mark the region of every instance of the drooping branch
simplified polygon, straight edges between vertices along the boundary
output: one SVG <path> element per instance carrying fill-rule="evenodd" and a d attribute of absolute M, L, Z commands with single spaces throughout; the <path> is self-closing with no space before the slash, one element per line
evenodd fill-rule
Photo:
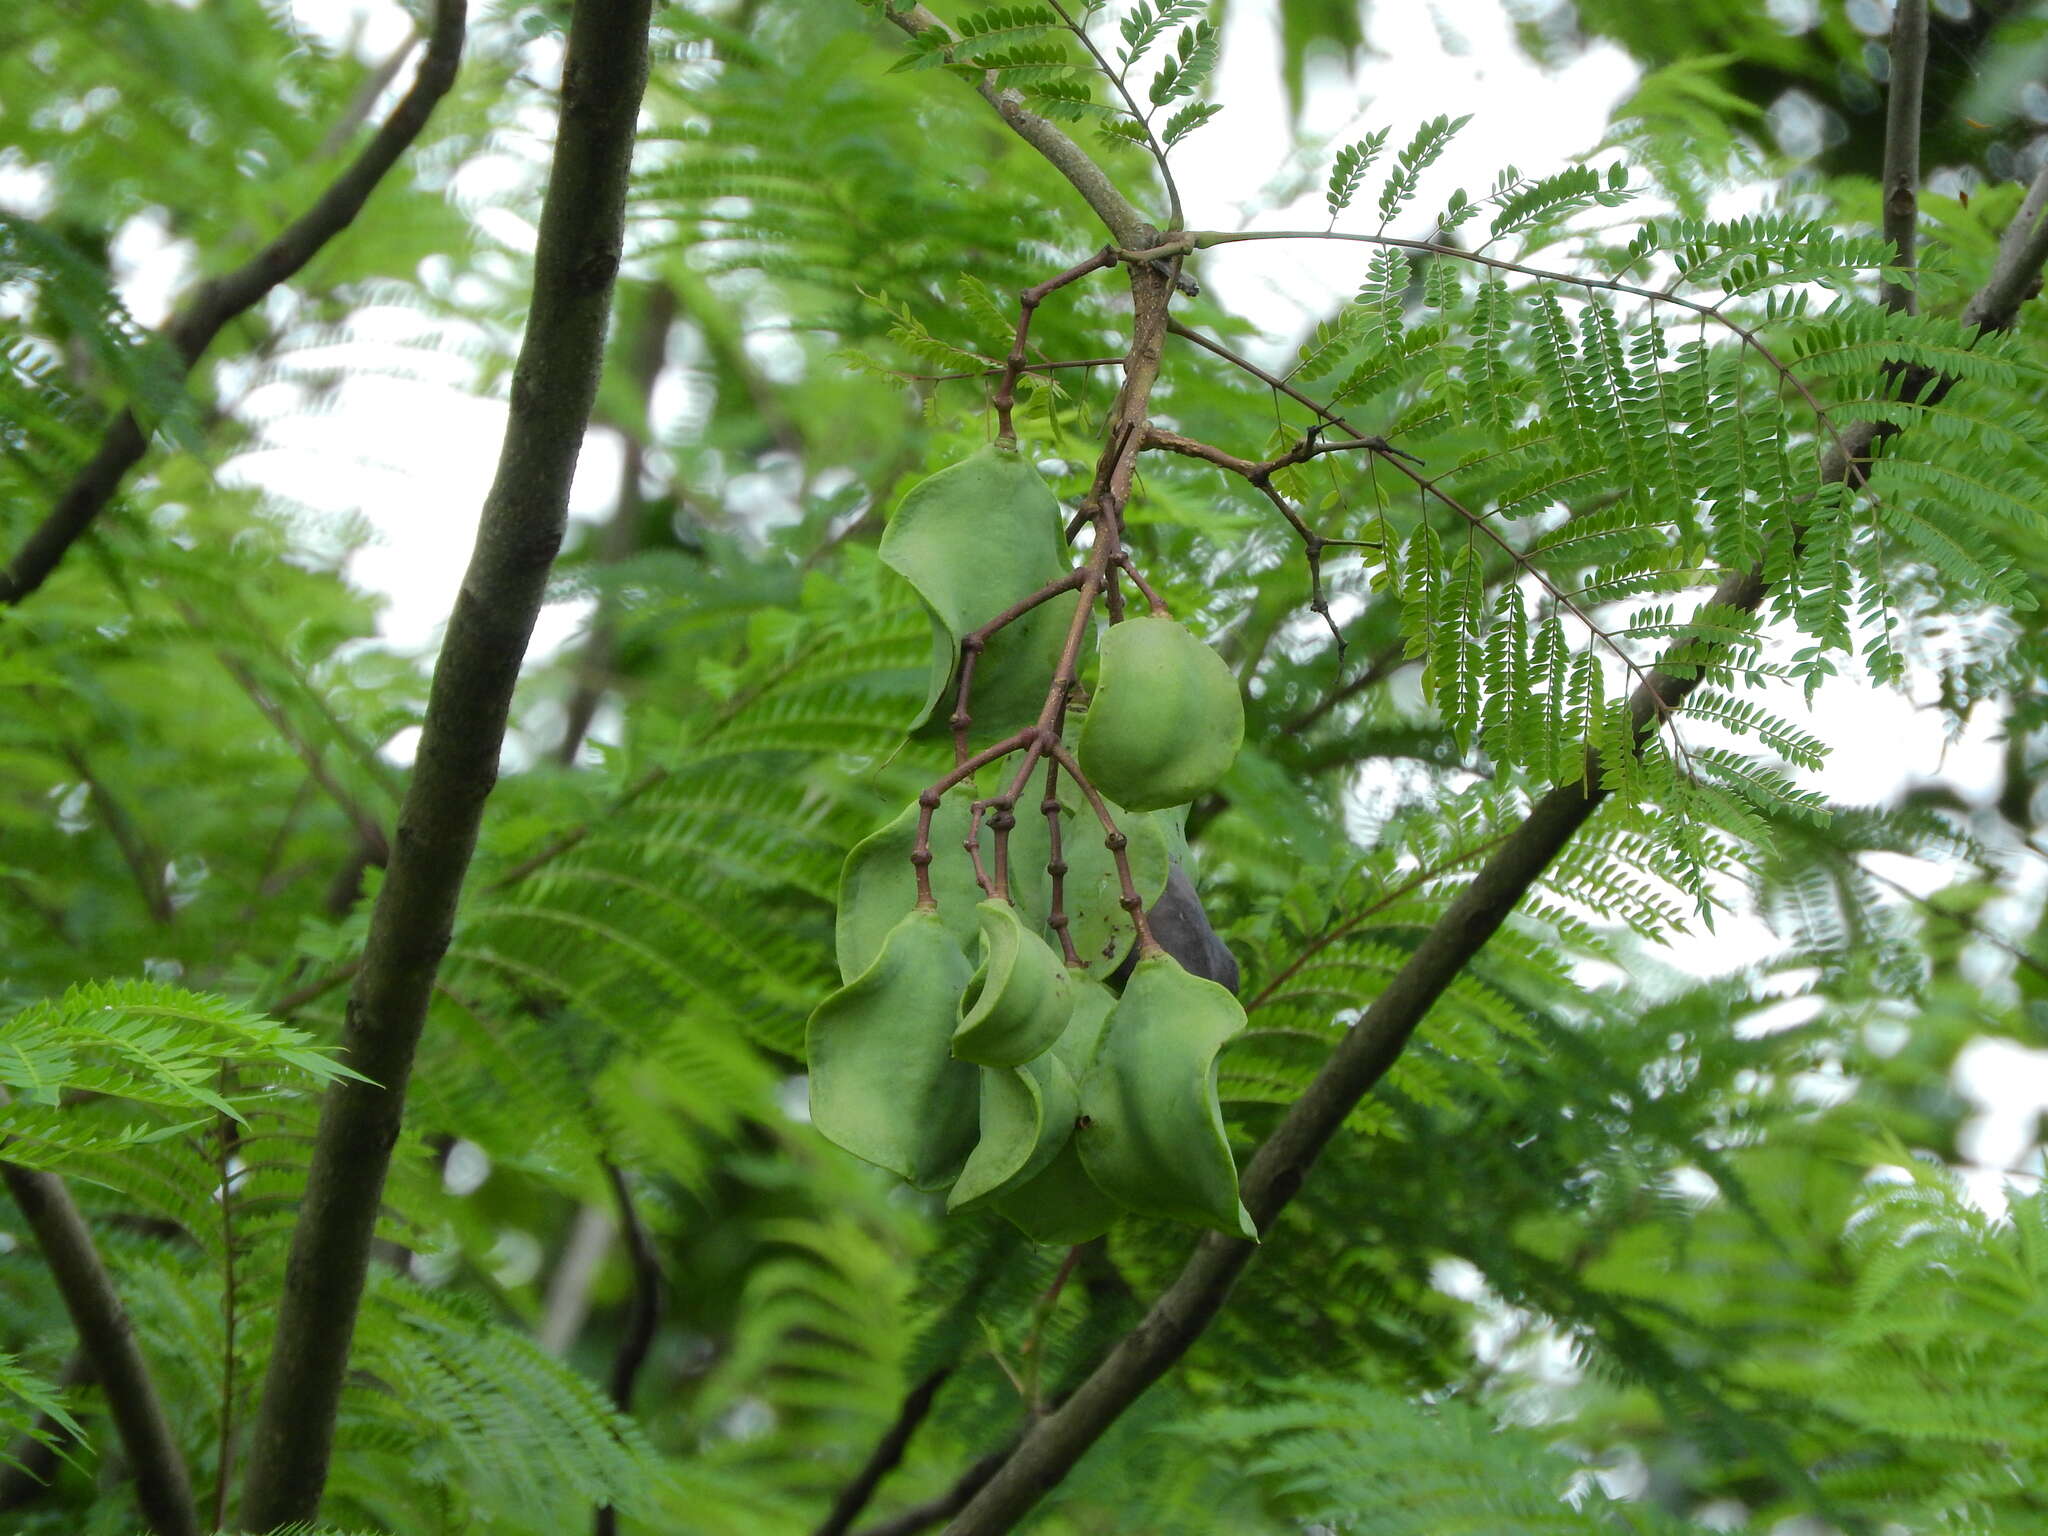
<path fill-rule="evenodd" d="M 163 333 L 182 369 L 189 371 L 224 327 L 302 269 L 330 241 L 350 225 L 389 170 L 418 137 L 456 76 L 464 39 L 467 0 L 436 0 L 433 24 L 413 85 L 360 153 L 309 210 L 242 266 L 207 282 L 168 320 Z M 46 519 L 30 535 L 8 569 L 0 573 L 0 604 L 17 604 L 40 587 L 119 489 L 121 481 L 145 453 L 149 441 L 132 410 L 125 410 L 110 424 L 95 454 L 78 472 Z"/>
<path fill-rule="evenodd" d="M 413 775 L 347 1010 L 342 1053 L 363 1079 L 344 1081 L 325 1101 L 287 1267 L 273 1351 L 250 1444 L 241 1523 L 259 1531 L 316 1518 L 379 1201 L 402 1119 L 407 1081 L 488 794 L 495 782 L 512 693 L 563 532 L 570 483 L 596 393 L 612 291 L 622 254 L 624 206 L 637 114 L 647 75 L 650 0 L 576 0 L 569 27 L 557 141 L 540 219 L 531 310 L 513 378 L 505 443 L 435 671 Z"/>
<path fill-rule="evenodd" d="M 60 744 L 60 753 L 85 786 L 130 874 L 152 920 L 160 926 L 168 926 L 176 916 L 165 874 L 167 860 L 122 803 L 99 778 L 80 749 L 68 742 Z"/>
<path fill-rule="evenodd" d="M 145 1520 L 157 1536 L 199 1536 L 201 1526 L 186 1465 L 124 1307 L 96 1247 L 84 1217 L 57 1174 L 0 1162 L 0 1176 L 34 1237 L 76 1331 L 82 1353 L 99 1384 L 136 1480 L 137 1498 Z"/>

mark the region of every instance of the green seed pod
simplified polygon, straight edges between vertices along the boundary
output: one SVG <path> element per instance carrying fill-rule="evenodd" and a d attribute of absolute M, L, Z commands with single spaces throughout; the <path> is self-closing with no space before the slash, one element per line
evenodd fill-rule
<path fill-rule="evenodd" d="M 914 800 L 905 811 L 855 846 L 845 859 L 840 878 L 835 924 L 837 960 L 843 981 L 851 981 L 870 968 L 889 934 L 916 903 L 915 872 L 910 862 L 920 810 Z M 963 953 L 969 952 L 979 932 L 973 909 L 983 897 L 969 860 L 960 848 L 969 828 L 969 794 L 966 785 L 943 799 L 934 813 L 930 843 L 935 856 L 929 872 L 941 919 Z"/>
<path fill-rule="evenodd" d="M 976 1142 L 977 1077 L 973 1068 L 951 1058 L 948 1048 L 958 996 L 970 977 L 970 965 L 936 912 L 918 908 L 898 921 L 869 969 L 820 1003 L 807 1024 L 811 1121 L 826 1138 L 852 1154 L 891 1171 L 921 1189 L 940 1189 L 954 1180 Z"/>
<path fill-rule="evenodd" d="M 1131 810 L 1146 811 L 1187 803 L 1212 787 L 1230 767 L 1242 743 L 1244 716 L 1236 681 L 1218 654 L 1172 619 L 1145 615 L 1111 626 L 1102 641 L 1099 682 L 1080 729 L 1076 754 L 1081 768 L 1099 791 Z"/>
<path fill-rule="evenodd" d="M 1237 1176 L 1217 1097 L 1218 1053 L 1245 1025 L 1245 1014 L 1235 998 L 1220 985 L 1192 976 L 1163 952 L 1142 958 L 1109 1018 L 1103 1042 L 1082 1086 L 1082 1127 L 1076 1138 L 1083 1167 L 1101 1188 L 1131 1210 L 1193 1223 L 1256 1240 L 1258 1233 L 1238 1197 Z"/>
<path fill-rule="evenodd" d="M 1064 1031 L 1073 1007 L 1072 984 L 1063 962 L 1008 901 L 987 900 L 976 907 L 981 936 L 981 960 L 958 999 L 958 1024 L 951 1047 L 956 1058 L 991 1067 L 1017 1067 L 1044 1054 Z"/>
<path fill-rule="evenodd" d="M 1078 1086 L 1065 1063 L 1049 1052 L 1022 1067 L 983 1069 L 980 1084 L 979 1140 L 948 1197 L 948 1213 L 975 1208 L 1025 1184 L 1047 1166 L 1071 1138 L 1078 1109 Z"/>
<path fill-rule="evenodd" d="M 919 482 L 905 494 L 879 541 L 882 561 L 907 579 L 925 602 L 933 620 L 933 650 L 927 697 L 911 729 L 928 721 L 939 732 L 949 727 L 961 638 L 1071 571 L 1058 499 L 1014 445 L 989 446 Z M 1062 593 L 995 633 L 976 663 L 970 705 L 975 740 L 990 740 L 1036 721 L 1076 611 L 1078 595 Z"/>
<path fill-rule="evenodd" d="M 1052 1157 L 1035 1176 L 1016 1181 L 991 1201 L 993 1208 L 1037 1243 L 1072 1245 L 1102 1235 L 1122 1212 L 1122 1208 L 1093 1182 L 1082 1164 L 1078 1149 L 1079 1137 L 1070 1118 Z M 1077 981 L 1075 1005 L 1069 1023 L 1047 1058 L 1062 1064 L 1076 1081 L 1084 1079 L 1095 1059 L 1105 1023 L 1117 999 L 1101 984 Z"/>

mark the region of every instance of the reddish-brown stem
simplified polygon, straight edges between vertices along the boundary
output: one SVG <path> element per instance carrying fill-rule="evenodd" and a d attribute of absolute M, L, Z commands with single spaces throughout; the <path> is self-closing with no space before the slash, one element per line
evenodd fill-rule
<path fill-rule="evenodd" d="M 970 819 L 968 833 L 962 844 L 963 851 L 967 853 L 975 878 L 985 895 L 993 898 L 999 894 L 996 881 L 988 872 L 982 861 L 980 843 L 980 830 L 984 815 L 984 805 L 978 802 L 970 807 Z"/>
<path fill-rule="evenodd" d="M 1116 568 L 1129 577 L 1147 601 L 1153 616 L 1163 617 L 1168 616 L 1168 608 L 1160 594 L 1149 584 L 1140 572 L 1127 551 L 1120 553 Z"/>
<path fill-rule="evenodd" d="M 1012 420 L 1017 380 L 1027 365 L 1026 347 L 1031 324 L 1037 307 L 1050 293 L 1094 272 L 1118 264 L 1114 248 L 1106 246 L 1079 264 L 1019 293 L 1019 315 L 1010 352 L 1005 362 L 999 387 L 991 402 L 997 414 L 999 441 L 1014 443 L 1015 435 Z"/>
<path fill-rule="evenodd" d="M 1272 504 L 1302 539 L 1311 587 L 1310 609 L 1321 617 L 1332 634 L 1341 664 L 1347 644 L 1332 614 L 1323 583 L 1322 562 L 1323 550 L 1334 547 L 1379 548 L 1377 541 L 1332 539 L 1322 535 L 1303 519 L 1272 484 L 1271 476 L 1281 469 L 1306 462 L 1325 453 L 1357 449 L 1421 463 L 1420 459 L 1395 448 L 1382 437 L 1358 437 L 1338 443 L 1321 442 L 1318 430 L 1312 429 L 1291 449 L 1275 458 L 1258 461 L 1246 460 L 1203 442 L 1159 429 L 1148 429 L 1144 446 L 1203 460 L 1247 480 Z"/>
<path fill-rule="evenodd" d="M 1064 880 L 1068 867 L 1063 857 L 1061 811 L 1057 790 L 1058 763 L 1049 759 L 1046 763 L 1045 792 L 1040 808 L 1047 820 L 1049 850 L 1047 868 L 1051 890 L 1048 924 L 1058 935 L 1064 961 L 1070 967 L 1078 967 L 1084 964 L 1073 943 L 1069 919 L 1064 909 Z"/>
<path fill-rule="evenodd" d="M 1078 764 L 1062 743 L 1056 740 L 1049 743 L 1046 750 L 1074 779 L 1094 811 L 1105 832 L 1104 843 L 1112 855 L 1121 891 L 1120 903 L 1130 915 L 1136 932 L 1138 954 L 1140 958 L 1163 952 L 1151 933 L 1142 898 L 1138 893 L 1129 862 L 1126 837 L 1118 828 L 1102 796 L 1080 770 Z"/>
<path fill-rule="evenodd" d="M 934 910 L 936 903 L 931 890 L 928 871 L 931 860 L 930 833 L 932 820 L 944 794 L 987 764 L 1008 755 L 1026 745 L 1037 734 L 1037 727 L 1028 727 L 971 756 L 919 795 L 920 818 L 911 858 L 917 877 L 917 907 Z"/>
<path fill-rule="evenodd" d="M 1006 609 L 962 639 L 960 677 L 956 692 L 955 708 L 948 720 L 953 732 L 956 766 L 968 756 L 968 734 L 971 727 L 970 698 L 973 673 L 978 658 L 993 635 L 1049 600 L 1082 585 L 1086 572 L 1078 567 Z"/>

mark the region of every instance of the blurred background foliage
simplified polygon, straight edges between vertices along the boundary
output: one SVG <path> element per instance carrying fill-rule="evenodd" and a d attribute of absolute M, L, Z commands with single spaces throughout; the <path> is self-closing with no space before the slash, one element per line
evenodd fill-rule
<path fill-rule="evenodd" d="M 630 246 L 593 440 L 611 446 L 617 486 L 574 527 L 555 595 L 588 615 L 569 643 L 532 661 L 418 1074 L 329 1493 L 334 1530 L 561 1532 L 612 1501 L 628 1530 L 811 1531 L 919 1383 L 944 1372 L 933 1412 L 867 1516 L 880 1522 L 938 1495 L 1070 1385 L 1181 1262 L 1185 1232 L 1135 1219 L 1068 1259 L 985 1219 L 951 1219 L 826 1145 L 802 1122 L 801 1023 L 831 981 L 831 899 L 843 850 L 906 803 L 938 759 L 898 733 L 921 694 L 925 628 L 872 550 L 896 494 L 991 431 L 980 370 L 1006 349 L 1014 294 L 1097 243 L 1062 182 L 945 72 L 889 72 L 901 37 L 857 4 L 661 5 Z M 1033 1517 L 1040 1531 L 2047 1531 L 2048 1208 L 2029 1129 L 2002 1217 L 1987 1217 L 1959 1060 L 2043 1043 L 2043 631 L 2021 602 L 1949 613 L 1928 581 L 1908 684 L 1949 730 L 2002 721 L 2004 782 L 1989 796 L 1935 778 L 1817 828 L 1792 816 L 1740 849 L 1715 938 L 1620 825 L 1603 825 L 1443 1003 L 1270 1237 L 1218 1324 Z M 561 18 L 554 7 L 484 0 L 458 87 L 355 227 L 229 334 L 182 388 L 115 294 L 178 290 L 243 258 L 314 195 L 408 65 L 262 0 L 16 0 L 0 37 L 0 548 L 17 547 L 120 402 L 136 402 L 160 438 L 146 467 L 45 591 L 0 615 L 0 1024 L 9 1157 L 66 1172 L 95 1222 L 209 1502 L 251 1406 L 315 1099 L 254 1018 L 331 1040 L 423 704 L 429 657 L 378 638 L 380 598 L 352 576 L 374 531 L 234 472 L 379 377 L 501 397 L 517 335 Z M 1244 963 L 1254 1030 L 1223 1066 L 1233 1141 L 1251 1147 L 1523 803 L 1526 783 L 1447 735 L 1366 560 L 1331 560 L 1345 659 L 1307 610 L 1303 566 L 1266 506 L 1199 464 L 1148 463 L 1132 526 L 1150 574 L 1241 671 L 1248 750 L 1190 823 L 1207 903 Z M 1875 222 L 1887 9 L 1879 0 L 1513 5 L 1518 44 L 1546 65 L 1611 39 L 1644 71 L 1613 132 L 1679 208 L 1733 184 L 1846 231 Z M 1927 94 L 1930 262 L 1966 292 L 2042 154 L 2048 10 L 2016 0 L 1939 0 Z M 131 1529 L 121 1463 L 55 1293 L 11 1211 L 0 1213 L 0 1523 L 26 1534 Z M 1231 1 L 1234 26 L 1278 26 L 1281 90 L 1370 89 L 1376 8 L 1340 0 Z M 1155 414 L 1248 456 L 1305 420 L 1243 375 L 1176 352 Z M 1069 502 L 1084 489 L 1113 368 L 1034 379 L 1019 427 Z M 1365 401 L 1404 418 L 1483 506 L 1527 491 L 1482 462 L 1471 422 L 1434 420 L 1416 369 Z M 1128 307 L 1106 282 L 1049 301 L 1032 334 L 1046 358 L 1115 357 Z M 2031 304 L 1986 455 L 2037 468 L 2045 325 Z M 635 1242 L 643 1223 L 665 1308 L 626 1417 L 605 1394 L 633 1309 Z M 1317 515 L 1386 524 L 1389 497 L 1349 467 L 1316 484 Z M 2015 517 L 1982 538 L 2025 588 L 2048 572 L 2040 530 Z M 1176 312 L 1245 348 L 1271 344 L 1210 291 Z M 168 1032 L 189 1060 L 166 1076 L 108 1074 Z M 1104 161 L 1142 190 L 1144 161 L 1111 145 Z"/>

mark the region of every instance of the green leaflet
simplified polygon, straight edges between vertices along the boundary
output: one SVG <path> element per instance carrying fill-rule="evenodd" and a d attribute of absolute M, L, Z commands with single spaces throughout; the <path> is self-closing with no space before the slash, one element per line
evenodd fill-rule
<path fill-rule="evenodd" d="M 1159 616 L 1142 616 L 1111 626 L 1101 642 L 1100 682 L 1079 732 L 1077 757 L 1083 771 L 1103 794 L 1134 810 L 1153 810 L 1185 804 L 1211 788 L 1233 763 L 1243 739 L 1244 715 L 1236 680 L 1218 654 L 1175 621 Z"/>
<path fill-rule="evenodd" d="M 968 962 L 936 911 L 914 910 L 895 924 L 874 963 L 856 979 L 826 998 L 811 1016 L 807 1032 L 810 1114 L 816 1128 L 836 1145 L 925 1189 L 942 1188 L 956 1177 L 976 1141 L 976 1075 L 973 1068 L 952 1059 L 948 1050 L 957 1000 L 971 973 Z"/>
<path fill-rule="evenodd" d="M 835 926 L 837 958 L 842 981 L 852 981 L 871 965 L 890 931 L 915 903 L 915 881 L 910 859 L 919 811 L 914 801 L 902 813 L 851 849 L 842 868 Z M 1121 888 L 1099 823 L 1068 781 L 1061 780 L 1062 859 L 1070 866 L 1064 880 L 1064 905 L 1073 942 L 1091 977 L 1106 977 L 1128 953 L 1135 931 L 1119 902 Z M 973 786 L 964 784 L 943 799 L 933 818 L 931 883 L 941 917 L 964 954 L 973 948 L 979 930 L 975 909 L 984 897 L 961 845 L 967 834 Z M 1021 801 L 1010 840 L 1011 895 L 1021 913 L 1043 937 L 1054 937 L 1042 925 L 1050 910 L 1049 845 L 1046 822 L 1034 794 Z M 1113 804 L 1110 810 L 1128 839 L 1127 854 L 1139 894 L 1150 906 L 1165 888 L 1178 825 L 1168 816 L 1126 814 Z M 993 834 L 983 828 L 984 862 L 993 869 Z"/>
<path fill-rule="evenodd" d="M 1257 1240 L 1257 1232 L 1238 1197 L 1237 1177 L 1217 1095 L 1217 1056 L 1246 1023 L 1239 1002 L 1221 986 L 1191 975 L 1164 953 L 1142 958 L 1110 1016 L 1100 1050 L 1082 1085 L 1083 1126 L 1076 1138 L 1085 1171 L 1106 1192 L 1132 1211 L 1185 1221 Z"/>
<path fill-rule="evenodd" d="M 981 946 L 981 960 L 958 1000 L 958 1025 L 951 1044 L 954 1056 L 988 1067 L 1019 1067 L 1046 1053 L 1064 1029 L 1073 1006 L 1071 978 L 1059 957 L 1008 901 L 991 899 L 977 906 Z"/>
<path fill-rule="evenodd" d="M 1031 1181 L 1070 1141 L 1078 1109 L 1078 1089 L 1073 1075 L 1059 1056 L 1046 1054 L 1022 1067 L 988 1068 L 981 1072 L 979 1111 L 980 1138 L 948 1197 L 948 1213 L 970 1209 L 999 1197 Z"/>
<path fill-rule="evenodd" d="M 907 579 L 927 605 L 933 623 L 933 650 L 927 699 L 910 729 L 947 727 L 961 639 L 1019 601 L 1066 575 L 1072 567 L 1062 538 L 1063 520 L 1057 498 L 1015 446 L 991 445 L 919 482 L 904 495 L 882 536 L 878 550 L 884 563 Z M 970 703 L 975 739 L 982 742 L 1018 730 L 1038 719 L 1076 610 L 1078 595 L 1062 593 L 993 635 L 975 667 Z"/>
<path fill-rule="evenodd" d="M 1093 1182 L 1081 1162 L 1071 1114 L 1063 1128 L 1048 1121 L 1047 1130 L 1054 1138 L 1055 1152 L 1038 1173 L 1012 1182 L 992 1199 L 992 1207 L 1036 1242 L 1071 1245 L 1102 1235 L 1122 1212 L 1122 1208 Z M 1094 1061 L 1116 996 L 1098 982 L 1077 982 L 1074 1007 L 1067 1027 L 1048 1055 L 1077 1083 L 1084 1079 Z"/>

